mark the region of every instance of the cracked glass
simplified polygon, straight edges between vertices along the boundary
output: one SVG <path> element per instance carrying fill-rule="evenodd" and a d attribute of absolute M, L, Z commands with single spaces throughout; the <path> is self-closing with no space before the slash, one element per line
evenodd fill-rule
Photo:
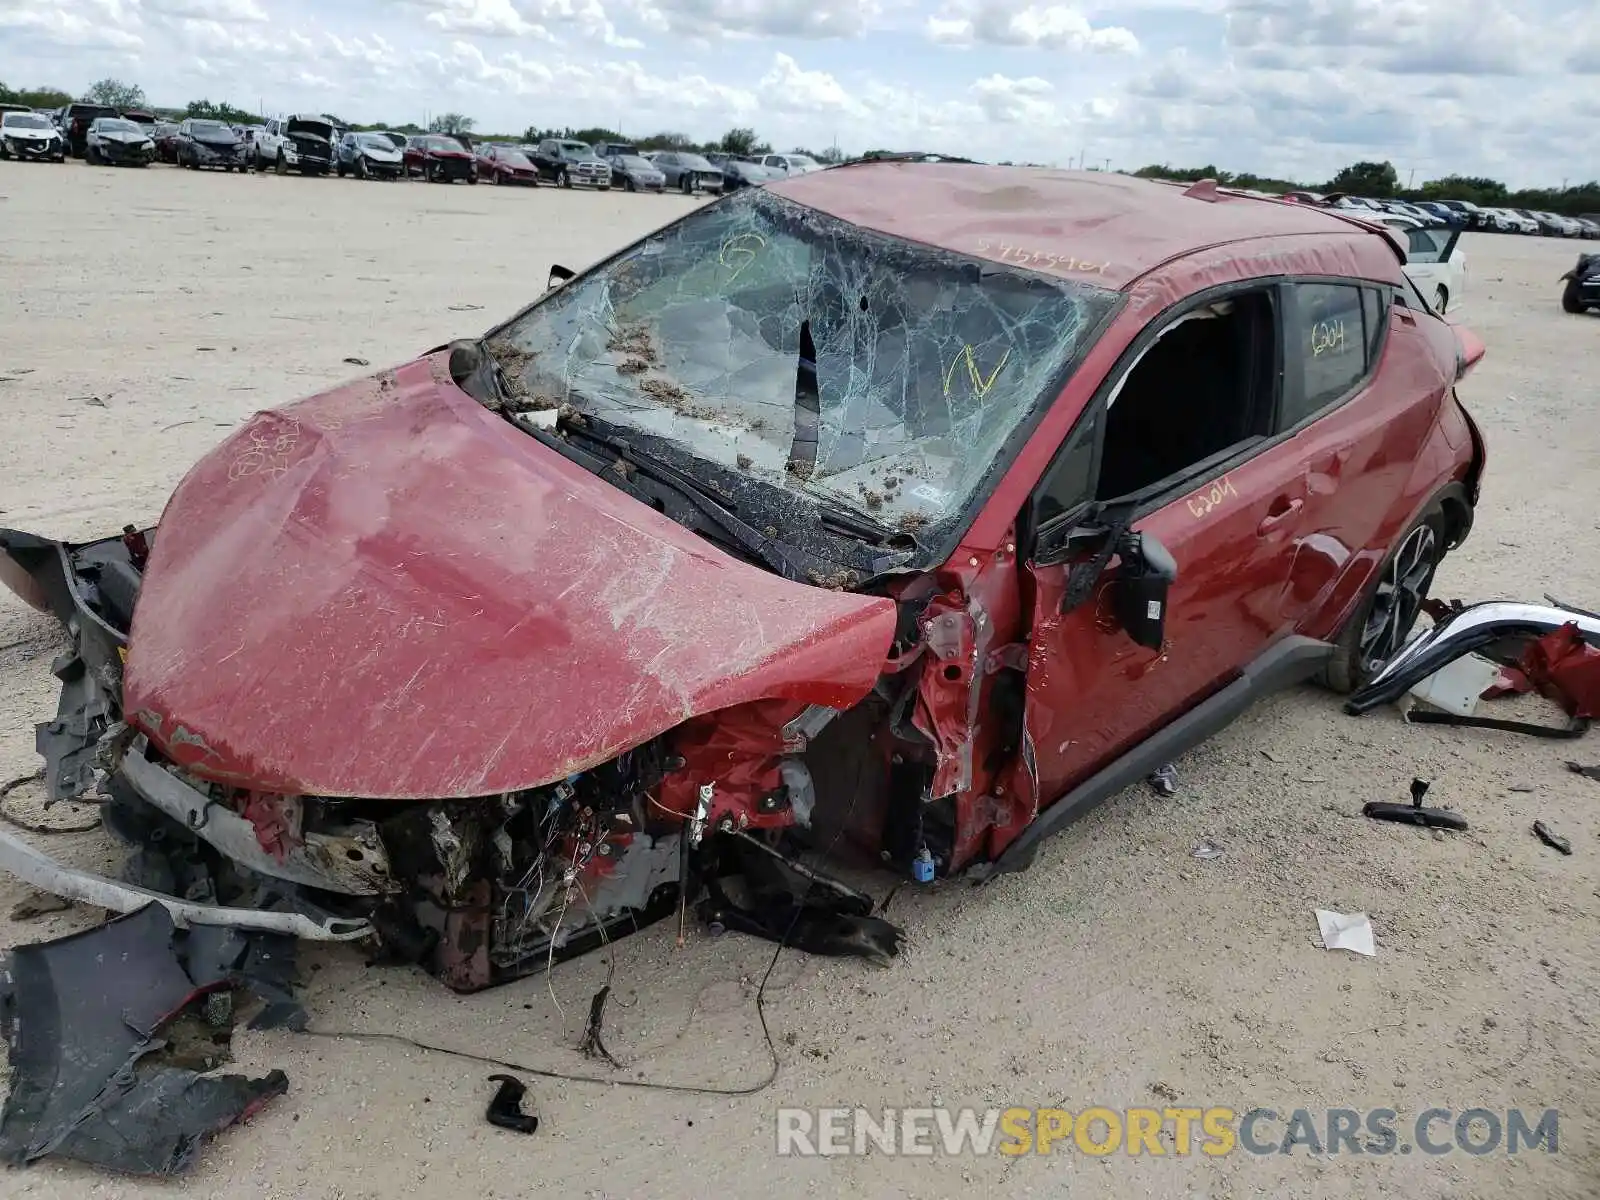
<path fill-rule="evenodd" d="M 565 406 L 676 444 L 690 455 L 823 502 L 848 506 L 886 526 L 913 529 L 947 520 L 967 509 L 1014 434 L 1051 398 L 1114 302 L 1116 294 L 1095 285 L 1053 278 L 879 235 L 753 188 L 707 207 L 559 289 L 506 327 L 495 345 L 515 347 L 514 394 L 534 408 Z"/>

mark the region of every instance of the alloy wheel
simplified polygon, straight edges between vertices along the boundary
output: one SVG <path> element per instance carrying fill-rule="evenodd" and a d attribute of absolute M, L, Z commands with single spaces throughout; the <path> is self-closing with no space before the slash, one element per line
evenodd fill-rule
<path fill-rule="evenodd" d="M 1431 524 L 1424 521 L 1409 532 L 1383 570 L 1362 631 L 1359 646 L 1361 658 L 1367 671 L 1375 672 L 1401 649 L 1427 598 L 1438 563 L 1438 536 Z"/>

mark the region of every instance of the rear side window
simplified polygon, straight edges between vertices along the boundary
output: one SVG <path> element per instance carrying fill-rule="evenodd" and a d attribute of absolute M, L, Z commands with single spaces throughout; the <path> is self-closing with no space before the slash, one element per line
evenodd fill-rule
<path fill-rule="evenodd" d="M 1290 333 L 1291 370 L 1298 370 L 1300 387 L 1285 388 L 1284 407 L 1279 424 L 1282 429 L 1292 428 L 1352 390 L 1368 376 L 1381 343 L 1382 304 L 1366 297 L 1371 290 L 1355 284 L 1303 283 L 1295 286 L 1295 327 Z"/>

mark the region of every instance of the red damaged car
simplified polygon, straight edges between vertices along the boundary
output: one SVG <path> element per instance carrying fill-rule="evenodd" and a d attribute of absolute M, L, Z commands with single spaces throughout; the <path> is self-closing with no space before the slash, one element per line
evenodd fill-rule
<path fill-rule="evenodd" d="M 479 145 L 475 150 L 478 177 L 497 185 L 520 185 L 532 187 L 538 187 L 538 171 L 531 159 L 516 146 L 493 143 Z"/>
<path fill-rule="evenodd" d="M 1388 233 L 1341 212 L 1109 175 L 942 163 L 880 162 L 817 171 L 719 199 L 559 284 L 491 332 L 253 419 L 192 468 L 155 528 L 80 547 L 0 532 L 0 575 L 72 631 L 59 718 L 38 733 L 53 793 L 72 796 L 102 781 L 107 825 L 165 865 L 131 882 L 88 876 L 3 836 L 0 866 L 39 885 L 125 911 L 156 897 L 182 920 L 377 940 L 464 991 L 511 979 L 692 905 L 703 920 L 818 951 L 888 960 L 901 939 L 865 895 L 815 870 L 808 848 L 914 879 L 983 878 L 1029 865 L 1042 838 L 1214 732 L 1260 695 L 1316 676 L 1345 691 L 1369 679 L 1405 642 L 1441 557 L 1470 531 L 1485 451 L 1454 390 L 1483 344 L 1431 314 Z"/>
<path fill-rule="evenodd" d="M 472 153 L 453 137 L 434 134 L 424 134 L 409 137 L 402 153 L 406 177 L 418 176 L 429 182 L 455 182 L 463 180 L 470 184 L 478 183 L 477 163 Z"/>

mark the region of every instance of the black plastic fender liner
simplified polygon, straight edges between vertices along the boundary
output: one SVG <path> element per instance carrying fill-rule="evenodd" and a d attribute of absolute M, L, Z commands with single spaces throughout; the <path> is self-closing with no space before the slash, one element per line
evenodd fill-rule
<path fill-rule="evenodd" d="M 975 864 L 967 873 L 977 883 L 1031 866 L 1041 843 L 1105 801 L 1224 728 L 1258 699 L 1315 677 L 1335 651 L 1331 643 L 1296 635 L 1281 639 L 1250 664 L 1232 681 L 1060 797 L 1042 811 L 992 863 Z"/>
<path fill-rule="evenodd" d="M 288 1089 L 282 1070 L 254 1079 L 235 1074 L 203 1075 L 180 1067 L 140 1062 L 163 1046 L 162 1031 L 197 995 L 227 984 L 234 971 L 247 966 L 246 945 L 228 946 L 215 937 L 189 946 L 164 908 L 154 904 L 86 931 L 8 951 L 0 971 L 0 1030 L 5 1036 L 12 1074 L 10 1092 L 0 1113 L 0 1160 L 19 1166 L 52 1155 L 137 1175 L 172 1175 L 189 1167 L 202 1143 Z M 180 947 L 192 958 L 194 975 L 184 968 Z"/>
<path fill-rule="evenodd" d="M 1572 623 L 1587 643 L 1600 649 L 1600 618 L 1582 611 L 1555 606 L 1508 601 L 1489 601 L 1455 610 L 1399 651 L 1364 687 L 1347 698 L 1344 711 L 1356 716 L 1396 700 L 1425 678 L 1469 653 L 1508 639 L 1539 637 Z"/>

